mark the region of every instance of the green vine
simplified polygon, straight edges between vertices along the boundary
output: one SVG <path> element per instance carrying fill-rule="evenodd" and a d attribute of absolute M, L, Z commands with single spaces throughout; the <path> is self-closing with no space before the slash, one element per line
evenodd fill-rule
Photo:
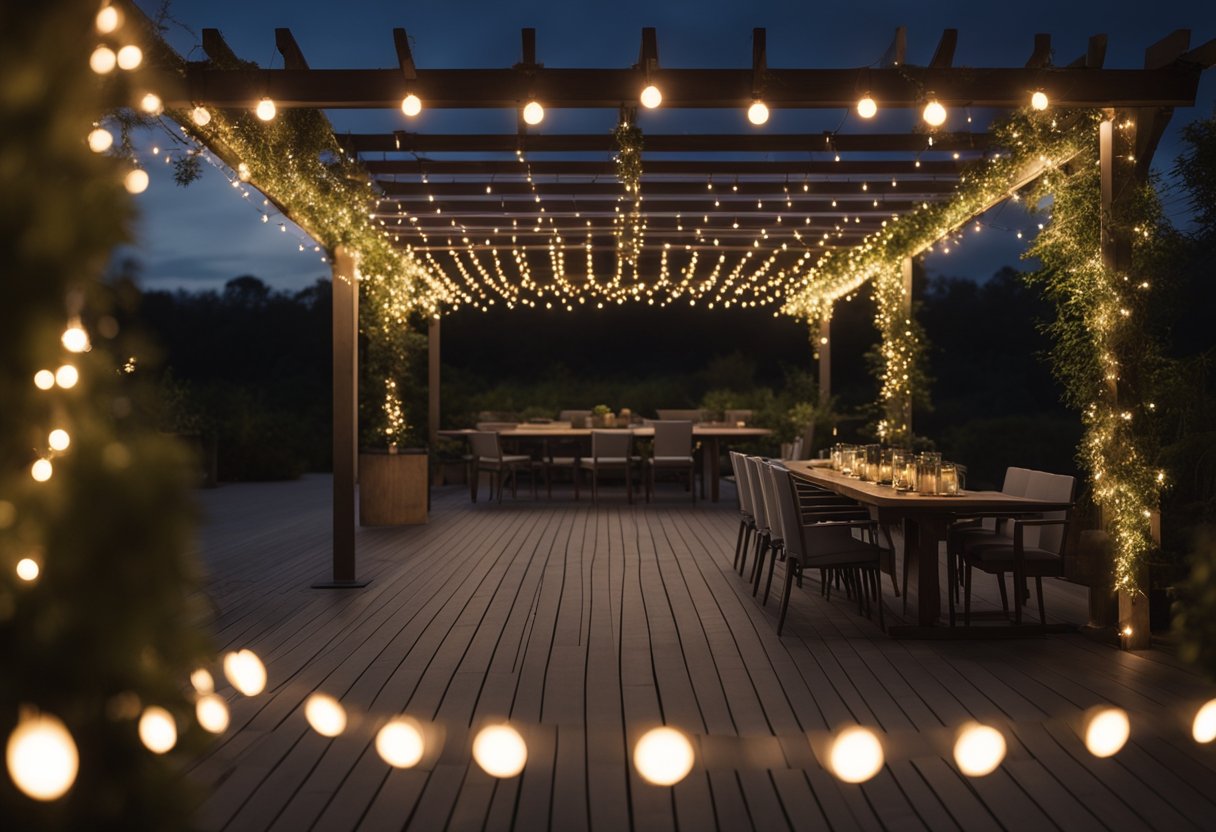
<path fill-rule="evenodd" d="M 645 223 L 642 211 L 641 183 L 642 167 L 641 155 L 643 147 L 642 131 L 635 125 L 623 119 L 613 131 L 618 150 L 614 158 L 617 178 L 624 188 L 624 198 L 631 198 L 632 202 L 628 214 L 618 213 L 614 220 L 618 257 L 625 262 L 635 266 L 644 244 Z"/>

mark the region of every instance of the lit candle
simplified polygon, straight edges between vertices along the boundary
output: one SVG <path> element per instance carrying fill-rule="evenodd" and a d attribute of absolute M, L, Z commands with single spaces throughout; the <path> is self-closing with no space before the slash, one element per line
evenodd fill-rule
<path fill-rule="evenodd" d="M 910 490 L 916 490 L 917 484 L 917 470 L 915 462 L 909 462 L 905 467 L 904 472 L 903 483 L 904 487 Z"/>
<path fill-rule="evenodd" d="M 956 468 L 952 465 L 943 465 L 941 471 L 939 484 L 941 493 L 948 495 L 954 495 L 958 494 L 958 481 Z"/>
<path fill-rule="evenodd" d="M 879 482 L 891 482 L 892 478 L 892 464 L 884 462 L 880 465 Z"/>

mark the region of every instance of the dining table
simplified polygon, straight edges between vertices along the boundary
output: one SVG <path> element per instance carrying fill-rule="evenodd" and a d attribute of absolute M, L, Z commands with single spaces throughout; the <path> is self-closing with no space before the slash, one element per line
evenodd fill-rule
<path fill-rule="evenodd" d="M 693 440 L 703 444 L 702 498 L 706 496 L 705 487 L 708 482 L 708 498 L 713 502 L 718 502 L 720 498 L 719 471 L 718 466 L 723 445 L 769 437 L 772 433 L 770 429 L 734 424 L 698 423 L 693 425 Z M 521 423 L 512 428 L 501 428 L 496 431 L 503 440 L 549 440 L 590 439 L 593 428 L 576 428 L 564 423 Z M 635 438 L 642 439 L 654 438 L 654 428 L 643 424 L 639 426 L 628 426 Z M 473 431 L 469 429 L 439 430 L 439 435 L 451 438 L 460 438 Z"/>
<path fill-rule="evenodd" d="M 905 547 L 904 570 L 912 559 L 917 565 L 916 583 L 917 591 L 916 625 L 889 627 L 893 636 L 933 637 L 969 635 L 967 628 L 940 627 L 941 605 L 939 581 L 939 544 L 946 540 L 950 525 L 963 519 L 997 515 L 1033 516 L 1070 509 L 1071 504 L 1016 496 L 997 491 L 963 491 L 956 495 L 930 495 L 897 490 L 888 485 L 864 481 L 832 469 L 821 461 L 789 461 L 784 464 L 796 477 L 867 506 L 880 524 L 890 529 L 902 527 Z"/>

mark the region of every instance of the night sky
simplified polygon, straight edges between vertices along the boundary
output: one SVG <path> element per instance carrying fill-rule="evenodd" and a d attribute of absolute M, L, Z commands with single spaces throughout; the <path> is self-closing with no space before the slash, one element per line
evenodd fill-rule
<path fill-rule="evenodd" d="M 1216 3 L 1168 0 L 1151 4 L 1129 0 L 1070 2 L 1035 0 L 1013 4 L 956 1 L 913 4 L 891 0 L 852 3 L 676 1 L 596 3 L 560 2 L 364 2 L 337 4 L 279 0 L 253 3 L 230 0 L 173 0 L 172 16 L 191 31 L 172 27 L 167 38 L 184 56 L 201 59 L 201 28 L 218 27 L 238 55 L 272 68 L 283 65 L 274 47 L 274 27 L 290 27 L 312 67 L 361 68 L 396 66 L 391 31 L 397 25 L 409 31 L 418 67 L 507 67 L 519 60 L 520 27 L 537 29 L 538 61 L 552 67 L 628 67 L 636 61 L 642 26 L 657 27 L 660 62 L 665 67 L 750 66 L 752 27 L 766 26 L 770 67 L 853 67 L 877 64 L 898 25 L 908 26 L 908 63 L 926 65 L 944 28 L 960 29 L 954 66 L 1022 66 L 1031 52 L 1034 32 L 1052 33 L 1056 64 L 1065 64 L 1084 52 L 1089 34 L 1108 33 L 1107 68 L 1140 68 L 1145 48 L 1177 27 L 1192 29 L 1192 47 L 1216 36 Z M 134 255 L 142 264 L 142 283 L 149 288 L 215 288 L 238 274 L 254 274 L 279 288 L 302 288 L 328 272 L 296 229 L 280 234 L 277 222 L 265 223 L 212 168 L 186 190 L 175 186 L 167 168 L 152 167 L 152 187 L 139 199 L 142 212 Z M 948 255 L 930 255 L 928 272 L 984 279 L 1005 264 L 1016 264 L 1025 245 L 1013 233 L 1034 225 L 1019 209 L 1002 205 L 985 218 L 986 228 Z M 741 111 L 658 110 L 640 116 L 642 130 L 656 132 L 726 132 L 751 130 Z M 515 131 L 515 111 L 426 111 L 407 128 L 421 132 Z M 774 111 L 765 130 L 784 132 L 864 129 L 845 111 Z M 1178 128 L 1214 111 L 1216 71 L 1204 75 L 1196 107 L 1177 111 L 1156 158 L 1157 169 L 1166 172 L 1179 151 Z M 616 112 L 550 110 L 541 129 L 547 132 L 610 132 Z M 328 113 L 337 131 L 385 132 L 408 127 L 400 112 L 334 111 Z M 885 110 L 866 129 L 897 133 L 911 128 L 911 113 Z M 946 128 L 983 130 L 987 112 L 975 112 L 970 126 L 963 111 L 953 110 Z M 1176 222 L 1186 223 L 1185 201 L 1167 190 L 1163 201 Z M 139 0 L 144 11 L 155 14 L 158 0 Z"/>

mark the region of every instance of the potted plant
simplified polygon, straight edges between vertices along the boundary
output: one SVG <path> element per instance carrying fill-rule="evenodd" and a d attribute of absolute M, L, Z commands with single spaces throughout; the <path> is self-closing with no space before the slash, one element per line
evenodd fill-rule
<path fill-rule="evenodd" d="M 607 405 L 599 404 L 592 409 L 592 428 L 599 428 L 612 427 L 614 422 L 613 416 L 612 412 Z"/>
<path fill-rule="evenodd" d="M 406 446 L 412 435 L 395 381 L 389 377 L 382 384 L 378 407 L 362 407 L 365 423 L 358 464 L 359 512 L 361 526 L 426 524 L 429 505 L 429 469 L 427 448 Z"/>

